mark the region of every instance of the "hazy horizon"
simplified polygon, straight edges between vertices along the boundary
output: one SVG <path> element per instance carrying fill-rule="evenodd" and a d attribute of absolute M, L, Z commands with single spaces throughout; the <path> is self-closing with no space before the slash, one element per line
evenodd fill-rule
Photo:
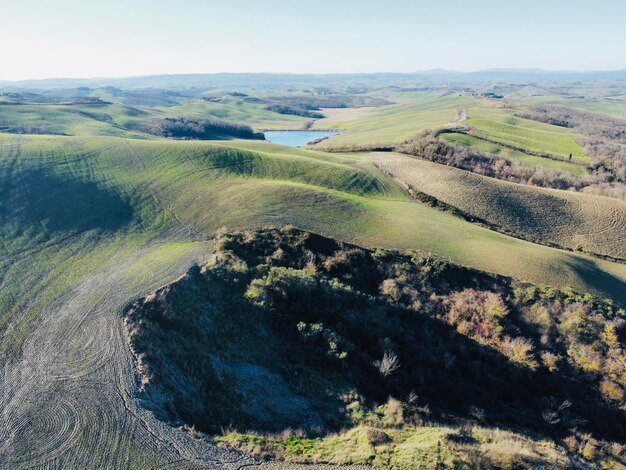
<path fill-rule="evenodd" d="M 30 81 L 71 80 L 108 80 L 157 77 L 162 76 L 190 76 L 213 75 L 285 75 L 317 75 L 321 76 L 344 75 L 373 75 L 380 74 L 415 75 L 436 73 L 447 74 L 472 74 L 494 72 L 512 73 L 565 74 L 574 74 L 626 72 L 626 68 L 610 69 L 572 69 L 568 70 L 556 69 L 526 68 L 496 68 L 469 70 L 455 70 L 439 68 L 425 70 L 405 71 L 381 70 L 382 71 L 330 72 L 281 72 L 261 71 L 239 72 L 226 71 L 204 72 L 188 72 L 182 73 L 174 71 L 154 74 L 125 75 L 95 76 L 55 76 L 40 78 L 7 79 L 0 76 L 0 82 L 16 83 Z"/>
<path fill-rule="evenodd" d="M 120 0 L 105 2 L 24 0 L 19 3 L 0 0 L 3 14 L 0 18 L 0 41 L 11 46 L 5 48 L 0 79 L 13 81 L 58 78 L 108 78 L 179 74 L 246 73 L 334 74 L 341 73 L 412 73 L 437 69 L 466 72 L 494 69 L 539 69 L 552 72 L 607 71 L 626 69 L 626 53 L 617 46 L 626 42 L 626 32 L 620 23 L 626 15 L 626 4 L 613 0 L 590 2 L 557 0 L 546 4 L 537 0 L 520 3 L 478 0 L 470 5 L 460 2 L 418 4 L 407 0 L 393 0 L 382 5 L 374 0 L 335 2 L 325 0 L 305 6 L 270 0 L 261 4 L 250 1 L 230 2 L 187 0 L 138 0 L 129 4 Z"/>

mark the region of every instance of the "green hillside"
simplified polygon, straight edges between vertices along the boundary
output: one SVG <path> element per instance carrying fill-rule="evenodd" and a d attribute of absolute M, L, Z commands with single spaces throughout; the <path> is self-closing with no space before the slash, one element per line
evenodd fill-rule
<path fill-rule="evenodd" d="M 443 95 L 433 92 L 415 93 L 413 99 L 401 102 L 397 104 L 368 108 L 328 110 L 324 110 L 326 118 L 316 121 L 312 129 L 342 129 L 345 133 L 329 138 L 316 146 L 320 148 L 381 145 L 387 145 L 400 142 L 414 136 L 424 129 L 436 129 L 456 120 L 459 108 L 472 104 L 474 100 L 470 97 L 456 94 Z"/>
<path fill-rule="evenodd" d="M 572 250 L 578 250 L 625 260 L 626 256 L 626 203 L 619 200 L 567 191 L 540 188 L 507 182 L 405 155 L 388 153 L 371 154 L 376 165 L 395 179 L 408 185 L 414 190 L 431 196 L 442 202 L 458 209 L 469 216 L 507 233 L 539 243 L 552 244 Z"/>
<path fill-rule="evenodd" d="M 397 248 L 421 248 L 470 266 L 540 283 L 570 285 L 623 299 L 623 283 L 626 271 L 623 266 L 566 253 L 503 236 L 412 201 L 392 181 L 375 170 L 366 156 L 330 154 L 278 146 L 263 142 L 234 141 L 226 143 L 143 141 L 125 139 L 34 136 L 3 136 L 0 141 L 4 195 L 2 205 L 2 252 L 8 271 L 5 280 L 13 275 L 12 259 L 22 259 L 25 253 L 38 258 L 47 246 L 86 256 L 84 245 L 97 252 L 133 241 L 139 243 L 164 239 L 182 242 L 205 240 L 221 227 L 238 228 L 291 224 L 364 245 Z M 12 282 L 2 293 L 3 302 L 21 304 L 23 284 Z M 44 275 L 26 270 L 20 276 Z"/>
<path fill-rule="evenodd" d="M 499 144 L 480 139 L 474 136 L 462 133 L 450 132 L 441 134 L 441 138 L 451 143 L 460 145 L 466 147 L 473 147 L 488 154 L 495 155 L 501 158 L 522 163 L 531 166 L 541 167 L 550 170 L 555 170 L 569 173 L 578 176 L 584 173 L 583 167 L 574 163 L 537 156 L 514 150 Z"/>
<path fill-rule="evenodd" d="M 469 112 L 469 116 L 465 123 L 469 126 L 478 130 L 479 135 L 495 142 L 540 153 L 548 153 L 563 158 L 568 158 L 571 153 L 574 161 L 587 164 L 591 160 L 586 157 L 581 146 L 576 142 L 568 129 L 552 125 L 515 117 L 515 110 L 496 108 L 472 108 Z"/>
<path fill-rule="evenodd" d="M 56 134 L 82 136 L 109 136 L 139 138 L 151 138 L 151 136 L 136 130 L 155 120 L 176 117 L 182 117 L 206 119 L 217 118 L 231 123 L 248 125 L 256 129 L 299 129 L 312 119 L 297 116 L 285 115 L 264 109 L 265 105 L 246 102 L 242 97 L 225 96 L 216 101 L 190 100 L 179 105 L 162 107 L 136 106 L 128 106 L 120 104 L 0 104 L 0 132 L 7 132 L 25 134 Z"/>
<path fill-rule="evenodd" d="M 33 134 L 97 135 L 110 136 L 138 137 L 145 138 L 145 136 L 134 133 L 125 128 L 129 123 L 138 122 L 149 117 L 149 113 L 140 109 L 114 104 L 75 104 L 69 105 L 47 104 L 25 104 L 23 105 L 0 105 L 0 131 L 16 133 Z"/>
<path fill-rule="evenodd" d="M 213 101 L 201 100 L 188 101 L 182 104 L 175 106 L 152 108 L 155 112 L 171 116 L 189 116 L 199 118 L 215 117 L 235 123 L 248 125 L 256 129 L 301 129 L 312 119 L 299 116 L 281 114 L 265 109 L 267 104 L 245 101 L 245 98 L 226 95 Z"/>
<path fill-rule="evenodd" d="M 526 102 L 537 104 L 554 104 L 587 111 L 602 113 L 620 118 L 626 118 L 626 100 L 624 96 L 614 97 L 573 97 L 552 96 L 548 95 L 546 96 L 531 96 L 525 99 Z"/>
<path fill-rule="evenodd" d="M 174 280 L 209 252 L 210 238 L 223 226 L 234 229 L 290 224 L 364 246 L 425 250 L 465 265 L 538 283 L 568 285 L 625 302 L 626 266 L 545 247 L 501 235 L 413 201 L 393 181 L 374 168 L 366 155 L 330 154 L 251 141 L 207 142 L 127 139 L 110 137 L 21 136 L 4 134 L 0 136 L 0 260 L 0 354 L 4 361 L 2 407 L 12 411 L 4 420 L 11 434 L 4 434 L 0 460 L 12 468 L 46 464 L 51 461 L 66 467 L 154 467 L 181 457 L 197 463 L 197 441 L 183 430 L 165 428 L 163 423 L 142 408 L 127 394 L 134 386 L 128 371 L 130 361 L 117 314 L 129 301 L 145 295 Z M 146 427 L 154 436 L 173 436 L 180 441 L 177 451 L 154 448 L 154 441 L 146 439 Z"/>

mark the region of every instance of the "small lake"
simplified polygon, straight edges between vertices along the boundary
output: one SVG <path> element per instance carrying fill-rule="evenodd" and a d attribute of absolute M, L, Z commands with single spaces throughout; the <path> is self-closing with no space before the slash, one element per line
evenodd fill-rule
<path fill-rule="evenodd" d="M 265 139 L 273 143 L 296 147 L 301 147 L 306 145 L 306 144 L 316 140 L 340 134 L 340 131 L 317 131 L 307 130 L 305 131 L 268 131 L 264 132 Z"/>

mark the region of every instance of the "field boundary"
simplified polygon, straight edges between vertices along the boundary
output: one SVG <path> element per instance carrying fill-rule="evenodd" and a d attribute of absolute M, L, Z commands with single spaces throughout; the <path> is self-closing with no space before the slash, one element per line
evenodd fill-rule
<path fill-rule="evenodd" d="M 446 128 L 435 131 L 435 138 L 442 134 L 447 134 L 452 133 L 463 134 L 491 144 L 496 145 L 531 156 L 539 157 L 561 162 L 571 163 L 586 169 L 588 165 L 581 164 L 573 158 L 571 160 L 546 152 L 537 152 L 527 149 L 509 144 L 504 143 L 490 139 L 480 134 L 480 131 L 477 131 L 471 128 L 460 128 L 452 129 Z"/>

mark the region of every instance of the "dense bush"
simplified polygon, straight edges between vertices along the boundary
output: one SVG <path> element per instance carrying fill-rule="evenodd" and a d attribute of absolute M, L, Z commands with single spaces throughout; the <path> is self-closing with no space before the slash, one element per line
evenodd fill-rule
<path fill-rule="evenodd" d="M 199 383 L 201 392 L 174 392 L 180 397 L 173 404 L 172 414 L 207 431 L 231 425 L 250 430 L 259 424 L 243 412 L 246 400 L 237 395 L 238 380 L 215 370 L 220 357 L 237 357 L 237 344 L 245 341 L 246 361 L 269 356 L 264 364 L 320 410 L 324 431 L 376 421 L 379 413 L 387 427 L 422 422 L 426 413 L 430 422 L 455 423 L 478 420 L 483 424 L 514 427 L 570 440 L 568 446 L 580 453 L 591 442 L 594 453 L 610 455 L 610 442 L 622 442 L 626 437 L 625 411 L 626 367 L 624 311 L 608 301 L 570 290 L 531 285 L 461 267 L 420 252 L 371 251 L 289 227 L 220 235 L 208 265 L 130 309 L 127 322 L 133 349 L 146 371 L 157 371 L 159 364 L 170 364 L 171 374 L 144 373 L 149 383 L 167 380 L 169 390 L 178 390 L 176 384 Z M 195 349 L 206 359 L 190 369 Z M 261 353 L 250 354 L 251 345 Z M 222 399 L 231 392 L 232 400 Z"/>
<path fill-rule="evenodd" d="M 542 428 L 547 424 L 525 419 L 483 398 L 485 392 L 527 402 L 527 419 L 540 411 L 542 397 L 550 395 L 571 399 L 579 416 L 601 433 L 609 430 L 598 417 L 607 417 L 626 405 L 623 396 L 626 385 L 626 356 L 624 350 L 624 312 L 610 302 L 564 290 L 528 285 L 466 269 L 422 254 L 404 255 L 380 250 L 375 252 L 338 244 L 314 235 L 293 230 L 275 230 L 227 236 L 219 242 L 220 257 L 231 263 L 243 263 L 259 275 L 250 282 L 247 298 L 269 313 L 276 328 L 289 339 L 289 343 L 302 345 L 301 357 L 309 365 L 319 361 L 349 373 L 362 391 L 372 399 L 380 400 L 389 395 L 405 400 L 412 390 L 443 407 L 477 405 L 502 419 Z M 396 372 L 380 374 L 382 361 L 392 353 L 400 365 Z M 454 398 L 444 393 L 449 387 L 459 391 Z M 613 430 L 622 434 L 625 430 L 619 426 Z"/>
<path fill-rule="evenodd" d="M 264 139 L 263 133 L 254 132 L 252 128 L 248 126 L 235 124 L 216 119 L 165 118 L 154 123 L 154 125 L 145 131 L 158 136 L 180 139 L 187 139 L 210 140 L 238 138 L 245 139 Z"/>
<path fill-rule="evenodd" d="M 281 114 L 290 115 L 294 115 L 318 119 L 324 116 L 320 113 L 314 112 L 306 109 L 287 105 L 279 104 L 272 104 L 265 107 L 265 109 L 274 112 Z"/>

